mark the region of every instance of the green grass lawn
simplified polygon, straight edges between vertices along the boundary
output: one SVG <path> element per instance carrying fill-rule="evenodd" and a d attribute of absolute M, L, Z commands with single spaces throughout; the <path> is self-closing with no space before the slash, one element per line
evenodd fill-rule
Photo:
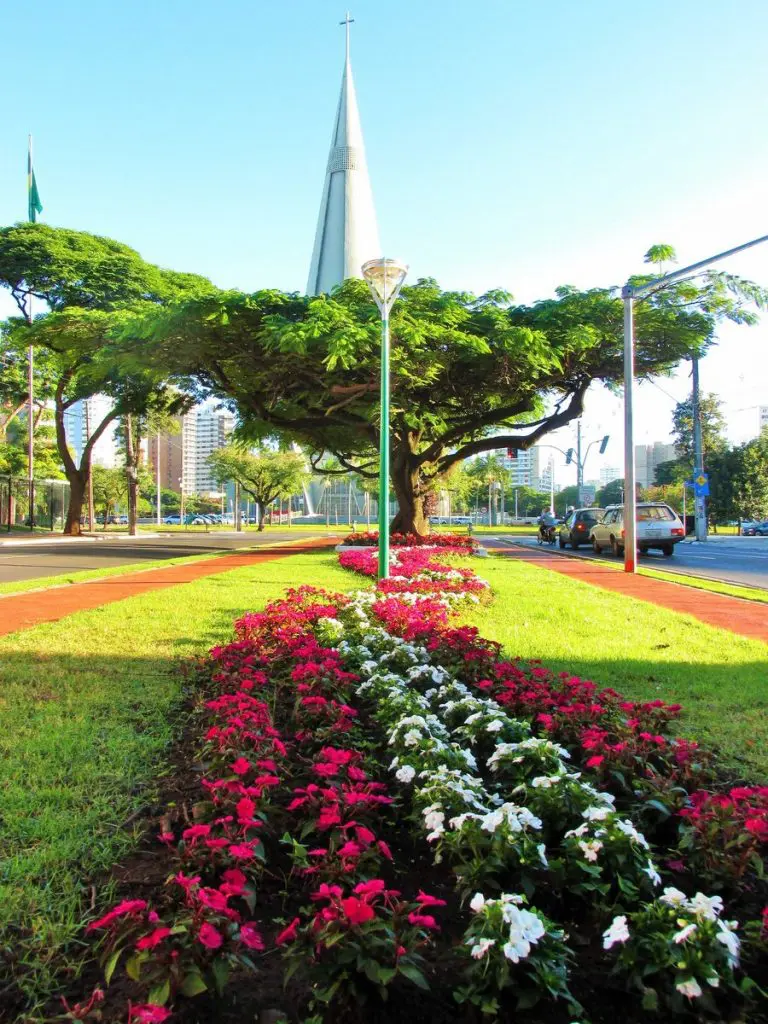
<path fill-rule="evenodd" d="M 725 764 L 750 779 L 768 780 L 768 645 L 710 627 L 693 618 L 564 577 L 540 567 L 498 556 L 475 562 L 476 571 L 493 585 L 496 600 L 466 618 L 486 636 L 502 643 L 510 656 L 540 659 L 555 670 L 566 670 L 602 685 L 614 687 L 631 698 L 657 699 L 684 704 L 681 732 L 718 747 Z"/>
<path fill-rule="evenodd" d="M 178 662 L 230 637 L 232 621 L 246 610 L 260 607 L 299 581 L 341 589 L 359 586 L 359 579 L 341 570 L 326 553 L 308 553 L 242 568 L 167 590 L 145 594 L 0 639 L 0 934 L 0 966 L 4 944 L 10 941 L 29 970 L 29 990 L 49 995 L 53 984 L 47 965 L 60 967 L 62 953 L 75 947 L 83 910 L 90 898 L 89 882 L 107 868 L 135 841 L 131 831 L 121 828 L 127 817 L 151 797 L 152 781 L 162 772 L 164 751 L 179 728 L 184 689 Z M 97 891 L 96 904 L 102 907 L 109 893 Z"/>

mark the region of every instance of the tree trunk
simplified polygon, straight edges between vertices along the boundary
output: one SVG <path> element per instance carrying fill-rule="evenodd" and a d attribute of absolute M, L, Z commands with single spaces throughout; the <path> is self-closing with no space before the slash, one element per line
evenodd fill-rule
<path fill-rule="evenodd" d="M 67 479 L 70 485 L 70 496 L 68 512 L 63 531 L 64 535 L 77 536 L 81 535 L 81 518 L 83 514 L 83 507 L 86 499 L 87 483 L 90 470 L 89 464 L 83 469 L 71 469 L 65 467 Z"/>
<path fill-rule="evenodd" d="M 126 414 L 124 421 L 124 427 L 126 458 L 126 474 L 128 486 L 128 531 L 130 536 L 137 536 L 138 472 L 140 441 L 139 437 L 134 438 L 133 419 L 132 414 Z"/>
<path fill-rule="evenodd" d="M 394 457 L 391 466 L 391 479 L 398 505 L 398 511 L 390 527 L 391 533 L 414 533 L 425 537 L 429 532 L 429 523 L 424 508 L 425 495 L 420 492 L 419 470 L 413 468 L 408 458 L 400 458 Z"/>
<path fill-rule="evenodd" d="M 263 532 L 265 527 L 264 522 L 266 511 L 263 505 L 259 504 L 258 507 L 258 532 Z"/>

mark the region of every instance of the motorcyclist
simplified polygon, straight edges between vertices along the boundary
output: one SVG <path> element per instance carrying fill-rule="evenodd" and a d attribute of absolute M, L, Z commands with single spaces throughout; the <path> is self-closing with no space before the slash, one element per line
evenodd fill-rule
<path fill-rule="evenodd" d="M 552 511 L 548 509 L 543 509 L 538 521 L 539 527 L 539 532 L 542 542 L 550 541 L 551 536 L 551 532 L 557 524 L 557 519 Z"/>

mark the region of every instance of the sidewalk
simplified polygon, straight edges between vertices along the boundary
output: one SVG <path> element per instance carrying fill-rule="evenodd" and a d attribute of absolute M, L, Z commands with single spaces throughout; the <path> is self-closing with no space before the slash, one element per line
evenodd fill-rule
<path fill-rule="evenodd" d="M 728 596 L 636 574 L 628 574 L 597 561 L 564 556 L 543 549 L 516 546 L 502 549 L 496 549 L 497 553 L 615 592 L 689 615 L 707 624 L 768 644 L 768 605 Z"/>
<path fill-rule="evenodd" d="M 41 623 L 58 620 L 76 612 L 91 609 L 151 591 L 171 587 L 246 566 L 332 546 L 333 539 L 320 538 L 298 542 L 282 543 L 278 546 L 219 556 L 194 563 L 126 572 L 120 575 L 0 597 L 0 636 L 31 628 Z M 46 586 L 43 578 L 40 586 Z"/>

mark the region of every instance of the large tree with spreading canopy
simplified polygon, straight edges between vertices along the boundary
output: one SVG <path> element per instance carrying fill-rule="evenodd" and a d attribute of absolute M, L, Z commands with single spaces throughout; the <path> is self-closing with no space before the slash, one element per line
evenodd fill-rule
<path fill-rule="evenodd" d="M 403 290 L 392 314 L 391 480 L 400 508 L 392 529 L 427 532 L 424 501 L 456 464 L 479 453 L 502 448 L 526 449 L 581 414 L 587 389 L 596 381 L 617 388 L 623 377 L 623 312 L 616 289 L 559 288 L 554 298 L 528 306 L 514 305 L 509 295 L 497 290 L 478 297 L 464 292 L 444 292 L 429 278 Z M 350 279 L 330 296 L 308 297 L 274 291 L 217 293 L 160 310 L 129 326 L 145 358 L 194 383 L 200 393 L 226 400 L 241 418 L 241 433 L 257 439 L 277 432 L 308 447 L 314 465 L 331 452 L 345 469 L 372 476 L 378 472 L 380 319 L 364 283 Z M 703 352 L 712 341 L 717 321 L 723 317 L 742 322 L 753 317 L 743 305 L 763 295 L 750 284 L 710 272 L 699 283 L 682 282 L 636 305 L 636 372 L 640 380 L 669 372 L 683 359 Z"/>

